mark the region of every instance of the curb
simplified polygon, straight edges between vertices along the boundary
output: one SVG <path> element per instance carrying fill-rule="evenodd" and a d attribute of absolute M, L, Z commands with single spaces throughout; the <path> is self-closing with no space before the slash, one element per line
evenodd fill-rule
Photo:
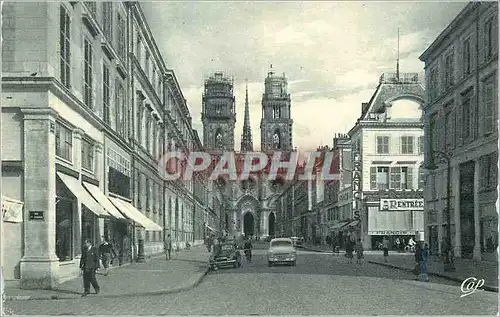
<path fill-rule="evenodd" d="M 413 269 L 408 268 L 379 262 L 373 261 L 366 261 L 369 263 L 378 265 L 392 268 L 402 270 L 402 271 L 413 272 Z M 429 272 L 426 274 L 433 276 L 440 277 L 445 279 L 461 283 L 464 281 L 461 279 L 442 274 L 438 273 L 435 273 Z M 485 285 L 481 288 L 483 289 L 490 292 L 499 292 L 499 288 L 497 287 Z"/>
<path fill-rule="evenodd" d="M 178 293 L 191 290 L 192 289 L 199 285 L 210 271 L 210 268 L 206 268 L 200 276 L 193 282 L 186 286 L 170 289 L 156 291 L 135 293 L 118 294 L 110 295 L 100 294 L 98 298 L 117 298 L 128 297 L 145 296 L 164 295 Z M 61 295 L 29 296 L 5 296 L 7 301 L 17 300 L 21 301 L 26 300 L 64 300 L 82 298 L 80 293 L 75 295 L 68 296 Z"/>

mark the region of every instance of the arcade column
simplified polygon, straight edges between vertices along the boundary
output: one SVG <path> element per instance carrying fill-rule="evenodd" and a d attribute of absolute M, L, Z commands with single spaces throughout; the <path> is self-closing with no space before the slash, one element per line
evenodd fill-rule
<path fill-rule="evenodd" d="M 55 253 L 56 211 L 56 179 L 55 156 L 55 131 L 57 112 L 50 108 L 27 107 L 22 109 L 24 125 L 23 145 L 24 155 L 24 206 L 25 210 L 24 219 L 24 255 L 20 262 L 21 276 L 21 289 L 52 289 L 58 286 L 59 260 Z"/>

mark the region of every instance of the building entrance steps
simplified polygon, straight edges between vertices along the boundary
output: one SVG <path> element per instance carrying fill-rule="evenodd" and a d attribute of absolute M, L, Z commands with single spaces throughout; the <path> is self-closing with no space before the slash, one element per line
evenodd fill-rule
<path fill-rule="evenodd" d="M 96 296 L 105 298 L 122 297 L 142 295 L 155 295 L 173 293 L 191 289 L 201 282 L 203 278 L 208 272 L 208 260 L 210 255 L 207 251 L 206 246 L 193 247 L 189 250 L 183 250 L 176 252 L 172 252 L 172 260 L 167 261 L 164 254 L 153 257 L 145 263 L 133 263 L 110 269 L 108 276 L 103 276 L 99 272 L 96 276 L 101 289 L 99 295 L 92 294 L 88 296 Z M 5 287 L 5 295 L 7 300 L 31 300 L 68 299 L 80 297 L 83 293 L 83 281 L 81 276 L 61 284 L 57 290 L 24 290 L 19 287 L 19 281 L 7 281 Z M 91 288 L 91 293 L 95 291 Z"/>
<path fill-rule="evenodd" d="M 472 277 L 479 279 L 484 279 L 484 284 L 483 289 L 490 291 L 494 291 L 498 292 L 498 262 L 482 261 L 475 261 L 467 259 L 454 258 L 454 262 L 456 269 L 454 272 L 445 272 L 443 262 L 439 257 L 431 256 L 427 262 L 427 270 L 430 277 L 435 276 L 441 277 L 461 283 L 466 279 Z M 371 263 L 403 270 L 410 271 L 414 270 L 415 262 L 414 256 L 408 257 L 394 257 L 389 255 L 387 263 L 385 263 L 383 255 L 371 255 L 366 257 L 366 260 Z"/>

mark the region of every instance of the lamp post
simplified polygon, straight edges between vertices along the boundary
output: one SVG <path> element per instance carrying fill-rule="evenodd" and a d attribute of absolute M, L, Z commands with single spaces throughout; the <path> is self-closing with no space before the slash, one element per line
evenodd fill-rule
<path fill-rule="evenodd" d="M 453 250 L 451 242 L 451 157 L 452 157 L 451 153 L 447 153 L 440 151 L 434 151 L 435 154 L 447 163 L 447 204 L 446 208 L 447 226 L 447 249 L 446 256 L 444 264 L 444 271 L 455 271 L 455 266 L 453 260 Z"/>

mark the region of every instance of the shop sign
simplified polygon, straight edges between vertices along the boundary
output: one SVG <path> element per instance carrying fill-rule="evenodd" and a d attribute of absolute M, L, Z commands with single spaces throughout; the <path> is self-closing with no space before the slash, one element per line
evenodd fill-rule
<path fill-rule="evenodd" d="M 424 211 L 424 199 L 380 199 L 380 211 Z"/>
<path fill-rule="evenodd" d="M 401 235 L 399 236 L 408 235 L 415 235 L 415 230 L 403 230 L 399 231 L 387 230 L 382 230 L 380 231 L 368 231 L 368 235 Z"/>
<path fill-rule="evenodd" d="M 361 189 L 362 179 L 361 162 L 361 158 L 359 153 L 353 153 L 353 165 L 352 180 L 353 200 L 352 205 L 353 203 L 352 217 L 355 221 L 360 219 L 362 194 Z"/>

